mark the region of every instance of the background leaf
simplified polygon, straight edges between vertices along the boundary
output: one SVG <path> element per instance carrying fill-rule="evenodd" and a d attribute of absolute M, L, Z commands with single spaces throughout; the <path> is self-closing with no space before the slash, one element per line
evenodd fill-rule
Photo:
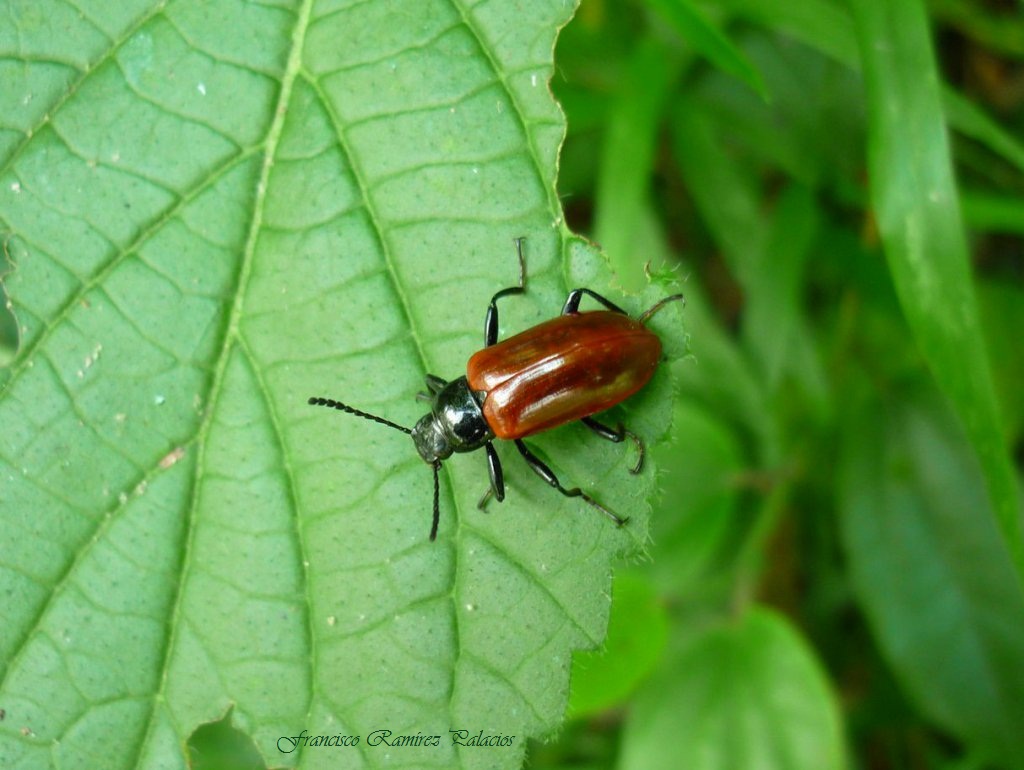
<path fill-rule="evenodd" d="M 637 276 L 645 262 L 673 267 L 685 282 L 690 355 L 678 364 L 680 387 L 671 442 L 655 451 L 664 472 L 652 522 L 650 558 L 627 568 L 631 579 L 653 587 L 668 618 L 669 640 L 659 666 L 631 697 L 609 685 L 601 694 L 615 701 L 569 722 L 555 743 L 532 744 L 529 767 L 548 770 L 711 763 L 744 767 L 758 761 L 821 767 L 817 755 L 737 754 L 744 728 L 774 719 L 772 734 L 811 743 L 824 729 L 767 701 L 753 703 L 742 687 L 711 686 L 722 703 L 701 701 L 710 673 L 709 655 L 688 657 L 678 648 L 713 629 L 741 627 L 767 605 L 798 629 L 824 676 L 792 678 L 789 703 L 815 703 L 833 691 L 843 719 L 835 761 L 873 769 L 1017 767 L 1005 715 L 1015 718 L 1013 673 L 1000 685 L 1000 672 L 1024 660 L 1021 642 L 991 609 L 1003 600 L 1011 621 L 1019 600 L 995 531 L 996 513 L 979 492 L 971 455 L 984 456 L 1011 543 L 1019 511 L 1022 404 L 1017 336 L 1022 246 L 1017 218 L 1024 192 L 1019 136 L 1024 128 L 1024 101 L 1019 83 L 1024 20 L 1016 6 L 972 0 L 904 4 L 703 0 L 692 5 L 750 67 L 772 101 L 762 99 L 724 58 L 708 57 L 696 37 L 673 31 L 660 0 L 588 0 L 559 42 L 555 87 L 570 120 L 559 183 L 572 227 L 596 234 Z M 921 392 L 946 394 L 957 411 L 931 404 L 943 427 L 913 433 L 894 405 L 919 405 Z M 772 660 L 715 660 L 714 675 L 724 682 L 773 682 Z M 699 732 L 703 713 L 745 716 L 734 729 Z M 848 484 L 852 445 L 869 467 Z M 657 49 L 666 52 L 664 68 L 636 63 Z M 954 414 L 974 426 L 964 433 L 949 422 Z"/>
<path fill-rule="evenodd" d="M 843 462 L 843 531 L 855 586 L 878 630 L 883 648 L 912 695 L 933 718 L 954 734 L 983 747 L 986 755 L 1009 766 L 1020 766 L 1023 740 L 1018 726 L 1024 721 L 1024 682 L 1019 663 L 1024 644 L 1024 599 L 990 516 L 981 475 L 954 423 L 934 397 L 890 404 L 882 415 L 852 411 Z"/>
<path fill-rule="evenodd" d="M 969 437 L 981 461 L 993 509 L 1020 579 L 1024 583 L 1024 534 L 1018 487 L 1006 447 L 967 265 L 967 250 L 954 188 L 936 73 L 923 5 L 916 0 L 893 5 L 873 0 L 857 0 L 852 5 L 860 39 L 872 120 L 870 154 L 875 212 L 901 303 L 927 362 L 941 374 L 939 382 L 964 422 Z"/>
<path fill-rule="evenodd" d="M 696 635 L 652 687 L 640 696 L 625 728 L 620 766 L 621 770 L 689 767 L 705 770 L 755 766 L 769 768 L 842 768 L 842 737 L 837 707 L 813 658 L 789 625 L 775 614 L 764 609 L 749 611 L 737 625 L 713 629 Z"/>
<path fill-rule="evenodd" d="M 472 5 L 447 2 L 146 2 L 49 7 L 3 2 L 4 130 L 0 156 L 0 225 L 15 268 L 5 282 L 20 324 L 21 348 L 0 401 L 1 592 L 5 607 L 0 642 L 0 766 L 181 767 L 191 731 L 228 713 L 270 762 L 316 766 L 338 762 L 337 747 L 278 752 L 281 735 L 363 735 L 341 760 L 351 768 L 390 765 L 396 756 L 420 766 L 516 767 L 528 737 L 554 730 L 565 706 L 571 649 L 600 641 L 607 619 L 611 557 L 643 542 L 653 472 L 633 480 L 623 447 L 587 440 L 581 427 L 535 443 L 568 483 L 582 484 L 633 521 L 620 531 L 577 501 L 562 500 L 524 468 L 508 463 L 509 500 L 483 514 L 475 506 L 486 480 L 481 457 L 456 458 L 443 473 L 441 536 L 429 543 L 431 476 L 405 437 L 366 422 L 308 407 L 309 395 L 330 395 L 408 425 L 419 417 L 413 397 L 427 371 L 454 378 L 479 344 L 484 308 L 493 291 L 516 281 L 513 237 L 526 236 L 530 293 L 502 306 L 503 331 L 516 330 L 555 313 L 571 284 L 609 291 L 603 261 L 563 226 L 553 178 L 564 123 L 547 87 L 555 35 L 572 10 L 562 2 Z M 665 430 L 671 389 L 657 381 L 631 408 L 632 426 L 652 441 Z M 442 735 L 438 748 L 371 746 L 368 734 Z M 510 736 L 505 747 L 459 749 L 448 733 Z M 677 310 L 655 319 L 662 334 L 679 336 Z M 642 300 L 622 300 L 634 311 L 665 292 L 651 289 Z"/>

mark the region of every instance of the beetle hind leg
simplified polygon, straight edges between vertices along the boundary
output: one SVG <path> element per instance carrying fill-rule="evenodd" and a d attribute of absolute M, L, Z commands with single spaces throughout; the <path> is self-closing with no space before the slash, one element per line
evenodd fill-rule
<path fill-rule="evenodd" d="M 578 312 L 579 305 L 584 295 L 589 296 L 610 310 L 624 315 L 628 315 L 625 310 L 598 293 L 586 288 L 578 288 L 571 291 L 567 298 L 562 310 L 562 315 L 566 315 L 573 314 Z"/>
<path fill-rule="evenodd" d="M 685 304 L 685 297 L 681 294 L 675 294 L 663 298 L 650 308 L 642 313 L 637 319 L 639 323 L 644 324 L 656 313 L 669 303 L 675 301 L 681 301 Z"/>
<path fill-rule="evenodd" d="M 567 489 L 562 486 L 554 472 L 542 461 L 528 449 L 521 439 L 516 439 L 514 443 L 518 450 L 532 470 L 546 482 L 566 497 L 580 497 L 591 506 L 614 521 L 617 526 L 623 526 L 628 522 L 628 518 L 622 518 L 598 502 L 578 488 Z"/>
<path fill-rule="evenodd" d="M 645 459 L 645 446 L 642 440 L 635 434 L 624 427 L 622 423 L 618 423 L 614 429 L 599 422 L 590 417 L 584 417 L 579 421 L 600 437 L 614 443 L 620 443 L 627 437 L 631 439 L 637 448 L 637 459 L 634 465 L 628 471 L 635 476 L 640 473 L 643 467 Z"/>

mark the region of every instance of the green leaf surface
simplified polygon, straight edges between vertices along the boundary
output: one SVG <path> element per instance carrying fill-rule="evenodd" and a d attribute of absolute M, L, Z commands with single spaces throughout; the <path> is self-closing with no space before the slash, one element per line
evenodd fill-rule
<path fill-rule="evenodd" d="M 791 373 L 799 357 L 806 361 L 814 360 L 804 314 L 801 290 L 804 284 L 805 266 L 810 256 L 818 227 L 819 211 L 808 189 L 793 185 L 781 193 L 771 225 L 764 255 L 756 264 L 757 279 L 751 287 L 742 329 L 745 343 L 752 357 L 757 361 L 771 391 L 776 392 L 782 386 L 784 376 Z"/>
<path fill-rule="evenodd" d="M 979 456 L 997 520 L 1020 579 L 1024 582 L 1024 536 L 1018 487 L 1003 435 L 968 265 L 967 249 L 954 183 L 936 65 L 932 53 L 926 16 L 919 0 L 891 4 L 883 0 L 853 0 L 852 6 L 863 60 L 869 107 L 869 156 L 874 207 L 894 283 L 910 327 L 941 388 L 954 405 Z"/>
<path fill-rule="evenodd" d="M 633 291 L 644 284 L 644 266 L 652 257 L 642 252 L 638 243 L 645 212 L 650 205 L 648 183 L 655 160 L 659 129 L 670 92 L 683 65 L 678 54 L 657 41 L 644 40 L 630 56 L 625 74 L 626 84 L 611 109 L 603 145 L 597 187 L 594 229 L 597 240 L 607 252 L 622 285 Z"/>
<path fill-rule="evenodd" d="M 645 568 L 663 594 L 673 596 L 705 596 L 709 593 L 707 577 L 733 534 L 741 491 L 740 477 L 745 468 L 743 451 L 732 429 L 704 406 L 687 399 L 679 399 L 674 407 L 672 440 L 656 448 L 652 454 L 659 468 L 669 469 L 662 479 L 651 525 L 652 539 L 655 545 L 654 558 Z M 706 362 L 699 360 L 691 367 L 703 368 Z"/>
<path fill-rule="evenodd" d="M 1008 330 L 1024 329 L 1024 287 L 1010 283 L 983 282 L 979 286 L 979 300 L 983 325 L 990 359 L 993 363 L 993 372 L 997 394 L 1000 398 L 1001 412 L 1005 416 L 1008 436 L 1013 443 L 1019 442 L 1024 434 L 1024 390 L 1019 386 L 1024 380 L 1024 350 L 1015 334 L 1007 334 Z"/>
<path fill-rule="evenodd" d="M 554 40 L 573 8 L 560 0 L 474 4 L 450 0 L 358 2 L 28 2 L 0 0 L 0 234 L 16 268 L 4 281 L 19 323 L 21 347 L 0 398 L 0 584 L 4 621 L 0 628 L 0 767 L 184 768 L 184 747 L 193 729 L 228 714 L 271 764 L 311 767 L 518 767 L 528 737 L 555 729 L 566 703 L 572 649 L 597 645 L 605 633 L 612 556 L 643 543 L 655 470 L 631 478 L 629 453 L 575 425 L 537 439 L 533 447 L 563 478 L 632 518 L 621 531 L 579 501 L 557 496 L 503 447 L 509 497 L 485 513 L 475 507 L 487 480 L 482 456 L 455 457 L 441 474 L 441 534 L 430 544 L 431 476 L 406 437 L 370 422 L 306 405 L 312 394 L 333 397 L 409 426 L 423 411 L 413 400 L 426 371 L 454 379 L 481 342 L 483 311 L 492 293 L 517 279 L 512 238 L 527 237 L 528 293 L 502 304 L 503 335 L 555 314 L 573 285 L 610 292 L 604 260 L 564 229 L 553 181 L 564 124 L 548 89 Z M 620 411 L 633 430 L 653 442 L 666 430 L 672 392 L 665 373 Z M 277 740 L 306 731 L 312 735 L 361 735 L 356 748 L 310 747 L 282 755 Z M 438 747 L 369 745 L 374 730 L 442 736 Z M 652 320 L 671 354 L 683 345 L 677 308 Z M 449 730 L 515 737 L 504 747 L 453 746 Z M 614 297 L 634 312 L 665 293 L 653 288 L 641 299 Z"/>
<path fill-rule="evenodd" d="M 726 770 L 757 767 L 766 770 L 836 770 L 844 766 L 843 736 L 838 707 L 822 669 L 801 638 L 785 618 L 766 608 L 753 608 L 734 624 L 698 634 L 637 699 L 626 724 L 619 764 L 620 770 Z"/>
<path fill-rule="evenodd" d="M 728 76 L 717 72 L 707 73 L 696 82 L 691 93 L 703 109 L 715 117 L 719 134 L 744 162 L 779 168 L 794 179 L 816 190 L 828 185 L 848 185 L 850 177 L 857 178 L 863 168 L 863 90 L 860 78 L 848 68 L 808 46 L 796 44 L 787 36 L 769 31 L 751 30 L 744 34 L 743 45 L 773 96 L 769 104 L 748 89 L 737 88 Z"/>
<path fill-rule="evenodd" d="M 671 122 L 673 152 L 688 190 L 721 251 L 732 273 L 745 292 L 757 291 L 755 284 L 765 262 L 768 233 L 767 220 L 758 203 L 758 181 L 753 170 L 734 163 L 717 132 L 715 123 L 689 99 L 681 97 L 674 101 Z"/>
<path fill-rule="evenodd" d="M 723 327 L 698 284 L 687 284 L 687 328 L 692 330 L 692 356 L 678 365 L 681 391 L 714 414 L 722 415 L 728 422 L 728 427 L 748 436 L 763 453 L 762 461 L 768 465 L 777 461 L 780 450 L 777 425 L 767 407 L 768 402 L 763 383 L 756 374 L 755 367 Z"/>
<path fill-rule="evenodd" d="M 574 655 L 568 716 L 576 719 L 587 717 L 622 703 L 657 664 L 665 645 L 668 633 L 667 613 L 650 582 L 641 576 L 625 572 L 616 577 L 606 642 L 600 650 L 579 652 Z"/>
<path fill-rule="evenodd" d="M 768 25 L 802 42 L 854 70 L 859 71 L 863 66 L 858 50 L 856 32 L 851 14 L 842 5 L 824 0 L 802 0 L 798 3 L 779 3 L 774 0 L 714 0 L 714 4 L 756 22 Z M 942 104 L 951 127 L 985 145 L 1019 169 L 1024 171 L 1024 146 L 1016 136 L 1002 127 L 981 109 L 947 85 L 941 85 Z"/>
<path fill-rule="evenodd" d="M 960 197 L 963 214 L 967 226 L 981 232 L 1006 233 L 1016 235 L 1024 235 L 1024 202 L 1017 196 L 994 195 L 984 192 L 964 191 Z"/>
<path fill-rule="evenodd" d="M 980 471 L 960 429 L 937 399 L 890 404 L 880 413 L 874 403 L 867 409 L 851 409 L 841 463 L 842 532 L 854 586 L 882 648 L 902 684 L 929 717 L 985 757 L 1018 768 L 1024 755 L 1024 671 L 1020 664 L 1024 651 L 1024 598 L 991 516 Z"/>
<path fill-rule="evenodd" d="M 759 72 L 740 49 L 690 0 L 645 0 L 646 5 L 652 9 L 668 23 L 671 28 L 697 52 L 716 67 L 745 83 L 763 99 L 768 100 L 769 94 Z"/>

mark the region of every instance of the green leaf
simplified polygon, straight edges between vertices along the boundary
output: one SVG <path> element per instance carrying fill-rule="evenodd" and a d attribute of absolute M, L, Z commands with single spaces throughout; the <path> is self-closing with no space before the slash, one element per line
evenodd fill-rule
<path fill-rule="evenodd" d="M 960 199 L 965 222 L 969 227 L 980 232 L 990 232 L 1024 235 L 1024 201 L 1018 196 L 1004 196 L 972 191 L 961 193 Z"/>
<path fill-rule="evenodd" d="M 722 326 L 699 284 L 687 283 L 687 327 L 693 330 L 692 356 L 678 365 L 677 369 L 682 392 L 713 413 L 726 419 L 730 427 L 748 438 L 762 454 L 761 462 L 768 465 L 778 461 L 781 439 L 776 422 L 768 409 L 767 395 L 753 365 Z"/>
<path fill-rule="evenodd" d="M 429 543 L 432 477 L 406 437 L 373 423 L 306 405 L 310 395 L 331 396 L 408 426 L 423 412 L 413 399 L 426 372 L 457 378 L 481 342 L 483 312 L 492 293 L 517 279 L 512 238 L 527 237 L 528 295 L 501 300 L 503 335 L 555 314 L 572 285 L 610 292 L 604 259 L 565 230 L 553 183 L 564 124 L 548 89 L 555 35 L 572 10 L 559 0 L 473 5 L 449 2 L 130 2 L 65 5 L 1 0 L 0 233 L 16 267 L 4 282 L 19 322 L 21 347 L 0 398 L 0 596 L 5 597 L 0 639 L 0 767 L 184 767 L 183 748 L 194 730 L 227 714 L 270 764 L 375 767 L 402 762 L 447 767 L 518 767 L 528 737 L 555 730 L 565 706 L 572 649 L 597 645 L 605 634 L 611 558 L 644 542 L 655 469 L 630 477 L 631 454 L 575 425 L 537 439 L 534 446 L 569 486 L 580 485 L 632 521 L 620 530 L 585 505 L 556 495 L 505 448 L 507 500 L 483 513 L 475 507 L 487 479 L 482 456 L 454 457 L 442 472 L 439 541 Z M 635 432 L 654 442 L 669 422 L 671 389 L 666 372 L 620 411 Z M 359 746 L 280 752 L 278 740 L 305 731 L 312 735 L 360 735 Z M 441 735 L 439 747 L 370 746 L 369 732 L 385 729 L 397 735 Z M 683 344 L 678 309 L 668 308 L 651 321 L 671 352 Z M 454 746 L 449 729 L 510 737 L 508 746 L 481 749 Z M 642 299 L 614 297 L 634 312 L 665 291 L 650 289 Z"/>
<path fill-rule="evenodd" d="M 1024 328 L 1024 288 L 1012 283 L 983 282 L 979 286 L 979 296 L 982 319 L 990 359 L 993 363 L 993 372 L 997 394 L 1000 398 L 1001 412 L 1005 417 L 1008 436 L 1015 446 L 1024 432 L 1024 392 L 1019 385 L 1024 379 L 1024 348 L 1020 345 L 1016 334 L 1011 331 Z"/>
<path fill-rule="evenodd" d="M 625 572 L 616 577 L 606 643 L 601 650 L 579 652 L 574 655 L 569 711 L 571 718 L 586 717 L 622 703 L 657 664 L 664 648 L 668 632 L 667 614 L 650 582 L 642 577 Z"/>
<path fill-rule="evenodd" d="M 785 617 L 764 608 L 753 608 L 734 624 L 700 633 L 637 698 L 626 725 L 619 765 L 620 770 L 711 770 L 739 768 L 830 770 L 844 767 L 842 727 L 838 707 L 821 666 Z"/>
<path fill-rule="evenodd" d="M 717 133 L 717 127 L 709 116 L 688 98 L 678 98 L 674 101 L 671 122 L 673 152 L 689 192 L 728 264 L 730 270 L 745 291 L 756 291 L 755 284 L 765 258 L 768 231 L 767 222 L 758 202 L 757 180 L 753 170 L 734 163 Z"/>
<path fill-rule="evenodd" d="M 943 106 L 951 125 L 963 134 L 985 145 L 992 151 L 1014 165 L 1019 172 L 1024 172 L 1024 145 L 1018 137 L 1002 128 L 980 108 L 950 88 L 943 90 Z"/>
<path fill-rule="evenodd" d="M 976 459 L 944 405 L 935 398 L 889 405 L 881 411 L 873 401 L 865 409 L 851 409 L 841 463 L 841 523 L 853 584 L 882 648 L 906 690 L 932 720 L 995 761 L 1017 768 L 1024 753 L 1024 667 L 1024 598 L 993 521 Z"/>
<path fill-rule="evenodd" d="M 1013 14 L 1014 7 L 997 10 L 963 0 L 935 0 L 928 6 L 939 20 L 955 29 L 961 34 L 995 53 L 1018 59 L 1024 58 L 1024 21 L 1019 13 Z"/>
<path fill-rule="evenodd" d="M 953 403 L 980 458 L 994 512 L 1020 578 L 1024 582 L 1024 537 L 1018 488 L 1003 435 L 968 265 L 967 251 L 953 177 L 936 67 L 931 49 L 926 16 L 919 0 L 891 4 L 883 0 L 856 0 L 852 4 L 864 66 L 870 117 L 869 155 L 874 208 L 897 292 L 913 333 L 941 388 Z"/>
<path fill-rule="evenodd" d="M 805 265 L 810 255 L 818 226 L 819 212 L 809 190 L 799 186 L 791 186 L 782 192 L 771 224 L 764 254 L 756 264 L 757 278 L 751 287 L 742 329 L 745 343 L 752 357 L 757 361 L 771 391 L 776 392 L 782 386 L 784 375 L 792 373 L 798 354 L 802 353 L 804 360 L 813 361 L 803 308 L 801 293 L 804 283 Z"/>
<path fill-rule="evenodd" d="M 775 0 L 713 0 L 713 4 L 751 20 L 768 25 L 810 46 L 851 67 L 856 67 L 859 60 L 856 43 L 849 14 L 841 5 L 825 0 L 802 0 L 798 3 L 779 3 Z"/>
<path fill-rule="evenodd" d="M 688 399 L 680 399 L 674 406 L 672 440 L 652 451 L 658 467 L 666 470 L 652 519 L 653 560 L 644 569 L 653 575 L 660 590 L 674 597 L 696 595 L 705 597 L 710 593 L 707 578 L 724 547 L 735 534 L 730 528 L 735 524 L 741 490 L 738 480 L 744 469 L 744 456 L 735 433 L 709 409 Z M 700 370 L 710 363 L 700 358 L 693 367 Z"/>
<path fill-rule="evenodd" d="M 860 78 L 853 72 L 812 48 L 797 44 L 784 35 L 753 30 L 744 34 L 744 46 L 772 94 L 772 103 L 766 103 L 749 90 L 737 88 L 731 78 L 721 73 L 707 73 L 696 82 L 690 92 L 701 108 L 715 117 L 718 134 L 745 164 L 776 169 L 813 189 L 834 185 L 847 187 L 863 173 L 863 90 Z"/>
<path fill-rule="evenodd" d="M 721 30 L 711 22 L 691 0 L 645 0 L 646 5 L 651 8 L 668 23 L 670 27 L 698 53 L 718 68 L 745 83 L 763 99 L 768 100 L 769 95 L 759 71 L 753 66 L 741 50 L 737 48 Z"/>
<path fill-rule="evenodd" d="M 863 66 L 859 55 L 853 20 L 845 8 L 827 0 L 803 0 L 799 3 L 779 3 L 774 0 L 715 0 L 715 4 L 756 22 L 767 25 L 796 39 L 854 70 L 858 70 Z M 941 89 L 942 102 L 951 127 L 984 144 L 992 151 L 1016 166 L 1020 170 L 1024 170 L 1024 146 L 1014 134 L 1005 130 L 974 104 L 946 84 Z"/>
<path fill-rule="evenodd" d="M 644 39 L 630 56 L 625 76 L 626 82 L 610 111 L 607 129 L 601 152 L 600 169 L 597 185 L 594 229 L 597 240 L 607 252 L 621 284 L 633 291 L 644 284 L 644 265 L 652 258 L 639 250 L 638 238 L 649 203 L 649 183 L 655 159 L 659 128 L 670 91 L 682 67 L 680 57 L 658 41 Z"/>
<path fill-rule="evenodd" d="M 230 712 L 221 720 L 201 726 L 194 732 L 189 744 L 189 754 L 190 770 L 265 770 L 266 766 L 263 762 L 251 739 L 230 725 Z"/>

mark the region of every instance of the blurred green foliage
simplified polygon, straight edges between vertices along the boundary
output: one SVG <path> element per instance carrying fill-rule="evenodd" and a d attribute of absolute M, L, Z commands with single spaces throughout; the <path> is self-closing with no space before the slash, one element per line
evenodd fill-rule
<path fill-rule="evenodd" d="M 672 267 L 685 282 L 693 357 L 683 363 L 672 445 L 655 448 L 664 479 L 648 558 L 619 574 L 606 652 L 577 655 L 570 719 L 560 737 L 531 747 L 531 768 L 1024 768 L 1024 596 L 1022 592 L 1020 462 L 1024 447 L 1024 163 L 1024 14 L 1019 3 L 990 0 L 856 0 L 847 4 L 818 0 L 585 0 L 558 42 L 554 90 L 569 119 L 558 184 L 570 226 L 599 240 L 626 288 L 641 284 L 645 264 Z"/>

